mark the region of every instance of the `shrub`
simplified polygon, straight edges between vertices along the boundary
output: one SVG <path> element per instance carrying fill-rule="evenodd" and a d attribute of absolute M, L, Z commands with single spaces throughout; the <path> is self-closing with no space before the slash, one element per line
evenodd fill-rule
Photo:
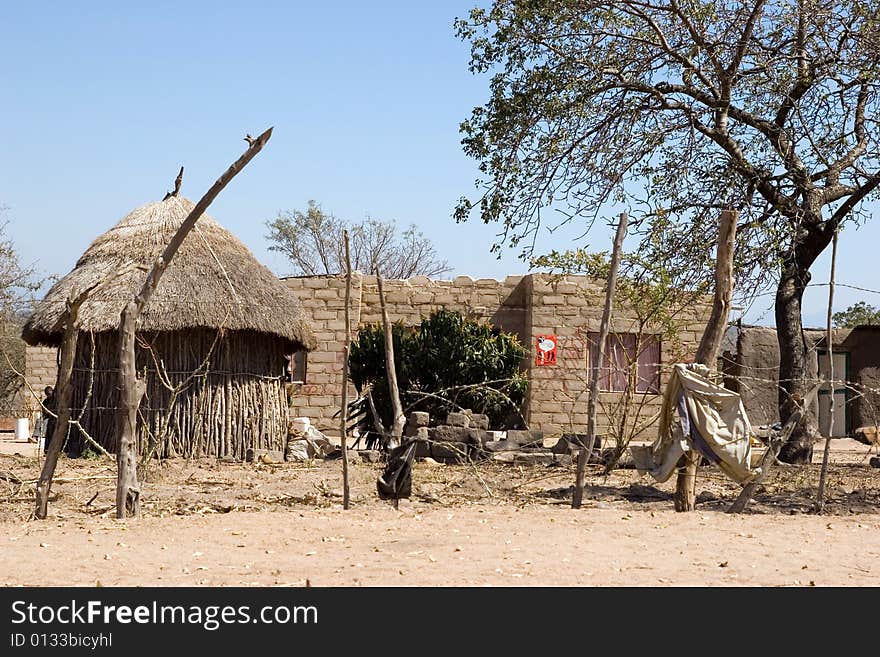
<path fill-rule="evenodd" d="M 493 427 L 515 428 L 522 425 L 521 406 L 528 381 L 519 366 L 528 353 L 515 335 L 502 332 L 488 323 L 471 320 L 454 311 L 439 310 L 422 320 L 419 326 L 408 328 L 396 322 L 392 328 L 397 379 L 405 412 L 420 410 L 430 412 L 434 418 L 444 418 L 447 412 L 464 408 L 487 414 Z M 351 345 L 349 361 L 351 379 L 359 393 L 372 384 L 372 393 L 379 415 L 386 427 L 391 426 L 392 413 L 385 366 L 384 332 L 381 323 L 362 328 Z"/>

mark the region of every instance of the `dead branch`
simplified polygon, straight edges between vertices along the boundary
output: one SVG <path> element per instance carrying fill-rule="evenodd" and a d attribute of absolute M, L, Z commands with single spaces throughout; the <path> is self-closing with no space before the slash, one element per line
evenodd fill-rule
<path fill-rule="evenodd" d="M 826 336 L 828 360 L 828 377 L 830 406 L 828 416 L 828 424 L 816 500 L 815 507 L 816 512 L 820 514 L 824 511 L 824 498 L 830 452 L 831 441 L 833 433 L 835 405 L 833 345 L 832 319 L 835 279 L 835 271 L 838 241 L 838 232 L 834 231 L 832 242 L 832 252 L 829 285 L 829 293 L 827 311 Z"/>
<path fill-rule="evenodd" d="M 169 198 L 178 196 L 182 183 L 183 176 L 185 167 L 181 166 L 179 173 L 175 180 L 174 190 L 172 192 L 168 192 L 163 199 L 163 201 Z"/>
<path fill-rule="evenodd" d="M 580 450 L 577 464 L 575 488 L 573 494 L 571 508 L 576 509 L 581 507 L 583 495 L 586 466 L 595 444 L 596 430 L 596 415 L 599 392 L 599 378 L 604 357 L 605 342 L 608 336 L 617 277 L 623 243 L 627 231 L 628 217 L 627 213 L 621 213 L 614 241 L 609 273 L 606 285 L 605 301 L 600 326 L 597 363 L 591 364 L 590 385 L 588 408 L 587 444 L 582 446 Z"/>
<path fill-rule="evenodd" d="M 344 309 L 345 331 L 343 354 L 343 368 L 340 428 L 343 475 L 343 509 L 348 510 L 350 503 L 349 469 L 347 443 L 348 397 L 349 357 L 351 338 L 350 309 L 350 303 L 352 279 L 349 238 L 348 230 L 343 230 L 345 253 L 346 277 L 345 305 Z"/>
<path fill-rule="evenodd" d="M 401 403 L 396 373 L 392 329 L 387 310 L 383 286 L 383 278 L 377 266 L 375 272 L 377 279 L 378 292 L 380 301 L 385 339 L 385 351 L 386 369 L 393 412 L 392 435 L 393 446 L 399 445 L 402 436 L 405 419 Z"/>
<path fill-rule="evenodd" d="M 120 398 L 117 420 L 118 441 L 117 456 L 118 473 L 116 502 L 118 519 L 138 515 L 140 491 L 137 476 L 137 411 L 145 391 L 145 383 L 137 378 L 135 359 L 135 339 L 137 319 L 156 289 L 163 274 L 186 237 L 214 199 L 222 190 L 264 146 L 271 136 L 273 128 L 269 128 L 253 142 L 249 142 L 249 147 L 217 180 L 199 201 L 182 223 L 160 256 L 156 259 L 139 292 L 125 307 L 121 314 L 119 331 L 120 385 Z"/>

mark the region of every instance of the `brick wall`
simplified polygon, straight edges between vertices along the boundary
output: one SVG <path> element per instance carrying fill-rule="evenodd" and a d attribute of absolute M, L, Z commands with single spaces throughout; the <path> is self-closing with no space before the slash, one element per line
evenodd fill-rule
<path fill-rule="evenodd" d="M 530 429 L 539 429 L 552 436 L 567 432 L 586 433 L 589 384 L 587 365 L 590 345 L 588 334 L 599 330 L 604 304 L 604 282 L 581 276 L 570 276 L 561 279 L 544 274 L 533 274 L 532 279 L 531 325 L 528 416 Z M 682 310 L 676 315 L 677 341 L 662 338 L 657 327 L 642 324 L 632 310 L 618 303 L 613 310 L 610 332 L 654 335 L 660 341 L 660 389 L 661 393 L 674 363 L 693 359 L 710 312 L 710 306 L 698 304 Z M 645 393 L 635 393 L 627 404 L 622 393 L 599 392 L 597 430 L 600 435 L 611 436 L 610 426 L 614 423 L 616 432 L 625 436 L 637 433 L 636 440 L 653 440 L 656 436 L 656 422 L 649 423 L 659 411 L 662 403 L 662 394 Z M 534 336 L 552 334 L 557 336 L 557 366 L 535 365 L 536 351 Z"/>
<path fill-rule="evenodd" d="M 319 430 L 338 435 L 338 419 L 332 419 L 341 407 L 342 359 L 345 333 L 344 312 L 345 276 L 331 276 L 286 278 L 285 282 L 302 302 L 304 311 L 312 320 L 318 346 L 308 357 L 306 383 L 293 385 L 293 414 L 310 417 Z M 526 339 L 528 334 L 527 301 L 528 278 L 511 276 L 501 281 L 493 279 L 475 279 L 465 276 L 445 281 L 420 276 L 405 280 L 386 280 L 383 284 L 389 316 L 392 322 L 402 321 L 406 325 L 416 325 L 433 310 L 443 308 L 458 310 L 471 317 L 491 322 Z M 355 272 L 352 281 L 352 336 L 356 335 L 356 327 L 381 322 L 381 312 L 376 277 Z M 356 395 L 352 386 L 349 391 L 350 399 Z"/>
<path fill-rule="evenodd" d="M 536 274 L 508 277 L 503 280 L 460 277 L 446 281 L 417 277 L 383 282 L 390 321 L 414 325 L 437 308 L 455 309 L 470 317 L 491 322 L 506 331 L 517 334 L 530 351 L 527 367 L 531 384 L 524 414 L 531 429 L 543 430 L 548 436 L 585 431 L 588 382 L 586 366 L 588 332 L 598 331 L 604 300 L 604 283 L 575 275 L 556 280 L 547 275 Z M 338 421 L 331 419 L 341 405 L 342 354 L 344 335 L 344 276 L 288 278 L 284 280 L 301 300 L 305 312 L 312 317 L 319 345 L 308 357 L 307 383 L 294 387 L 294 413 L 309 416 L 322 431 L 338 434 Z M 677 316 L 679 341 L 673 354 L 672 342 L 661 340 L 662 383 L 667 377 L 670 364 L 693 357 L 709 314 L 709 306 L 696 304 Z M 375 277 L 354 275 L 352 328 L 382 321 Z M 660 409 L 661 394 L 638 394 L 629 407 L 629 426 L 641 426 Z M 535 335 L 554 334 L 558 336 L 558 360 L 556 366 L 535 366 Z M 601 393 L 599 430 L 605 432 L 611 420 L 621 421 L 623 411 L 620 393 Z M 638 318 L 626 308 L 615 308 L 612 332 L 638 332 Z M 653 426 L 638 437 L 643 440 L 652 440 L 657 430 Z"/>
<path fill-rule="evenodd" d="M 38 410 L 40 401 L 43 397 L 43 391 L 46 386 L 56 386 L 58 366 L 57 361 L 57 349 L 53 347 L 27 346 L 26 351 L 25 373 L 26 385 L 23 393 L 23 397 L 30 413 L 32 426 L 39 414 Z"/>

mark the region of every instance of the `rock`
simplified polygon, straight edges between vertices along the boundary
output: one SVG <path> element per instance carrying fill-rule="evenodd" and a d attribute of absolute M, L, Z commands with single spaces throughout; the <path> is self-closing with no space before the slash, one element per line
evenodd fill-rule
<path fill-rule="evenodd" d="M 425 440 L 418 440 L 416 445 L 415 456 L 417 458 L 425 458 L 431 456 L 431 448 L 429 443 Z"/>
<path fill-rule="evenodd" d="M 554 454 L 554 464 L 565 467 L 571 466 L 573 462 L 572 456 L 568 454 Z"/>
<path fill-rule="evenodd" d="M 441 443 L 441 444 L 431 444 L 431 456 L 435 459 L 445 461 L 461 461 L 466 460 L 469 452 L 468 444 L 460 443 Z"/>
<path fill-rule="evenodd" d="M 617 469 L 637 469 L 635 460 L 629 449 L 628 449 L 621 454 L 614 467 Z M 601 455 L 597 462 L 607 465 L 614 457 L 616 449 L 614 448 L 606 448 L 601 451 Z M 594 462 L 592 458 L 587 462 L 589 463 Z"/>
<path fill-rule="evenodd" d="M 542 431 L 526 430 L 508 430 L 506 439 L 521 446 L 542 446 L 543 442 L 544 436 Z"/>
<path fill-rule="evenodd" d="M 434 466 L 443 465 L 441 463 L 429 456 L 424 458 L 420 460 L 427 465 Z"/>
<path fill-rule="evenodd" d="M 280 462 L 283 460 L 283 456 L 282 452 L 276 450 L 272 450 L 248 448 L 245 453 L 245 462 Z"/>
<path fill-rule="evenodd" d="M 874 468 L 880 468 L 880 457 L 871 457 L 869 461 L 869 465 Z"/>
<path fill-rule="evenodd" d="M 382 453 L 378 450 L 359 450 L 358 454 L 360 458 L 363 462 L 376 463 L 381 462 L 382 458 Z"/>
<path fill-rule="evenodd" d="M 409 414 L 407 424 L 416 427 L 425 427 L 429 426 L 430 417 L 428 412 L 413 411 Z"/>
<path fill-rule="evenodd" d="M 864 426 L 858 428 L 853 431 L 853 438 L 859 442 L 867 445 L 876 446 L 880 446 L 880 432 L 878 426 Z"/>
<path fill-rule="evenodd" d="M 335 447 L 332 451 L 324 457 L 327 460 L 336 460 L 342 458 L 342 451 L 341 447 Z M 357 451 L 351 449 L 347 449 L 347 457 L 350 464 L 359 458 Z"/>
<path fill-rule="evenodd" d="M 555 455 L 547 449 L 546 451 L 518 452 L 514 453 L 513 463 L 516 465 L 527 465 L 531 466 L 544 465 L 544 466 L 554 464 Z"/>
<path fill-rule="evenodd" d="M 450 412 L 447 416 L 445 424 L 454 427 L 462 427 L 466 428 L 470 426 L 470 421 L 468 417 L 465 413 Z"/>
<path fill-rule="evenodd" d="M 482 414 L 472 414 L 470 418 L 470 426 L 473 428 L 483 430 L 488 430 L 489 426 L 489 419 L 488 415 Z"/>
<path fill-rule="evenodd" d="M 405 425 L 403 435 L 406 437 L 413 437 L 424 440 L 428 439 L 428 427 L 421 426 L 417 427 L 408 424 Z"/>
<path fill-rule="evenodd" d="M 500 440 L 498 441 L 489 441 L 483 444 L 483 449 L 489 452 L 494 453 L 513 452 L 518 450 L 519 445 L 511 441 L 505 440 Z"/>
<path fill-rule="evenodd" d="M 469 429 L 471 437 L 470 443 L 482 448 L 486 443 L 493 441 L 493 432 L 479 429 Z"/>
<path fill-rule="evenodd" d="M 549 465 L 553 463 L 554 454 L 548 450 L 544 452 L 515 452 L 513 456 L 513 461 L 514 465 Z"/>
<path fill-rule="evenodd" d="M 434 442 L 467 443 L 472 442 L 473 438 L 470 429 L 460 426 L 450 426 L 443 425 L 428 429 L 428 439 Z"/>
<path fill-rule="evenodd" d="M 305 440 L 293 440 L 288 441 L 287 448 L 284 457 L 284 461 L 308 461 L 311 457 L 309 453 L 308 442 Z"/>
<path fill-rule="evenodd" d="M 493 453 L 492 460 L 497 462 L 513 464 L 515 457 L 515 452 L 511 451 Z"/>

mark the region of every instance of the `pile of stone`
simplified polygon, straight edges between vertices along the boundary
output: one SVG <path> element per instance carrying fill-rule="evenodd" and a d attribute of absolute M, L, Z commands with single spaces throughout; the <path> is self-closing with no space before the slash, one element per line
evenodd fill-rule
<path fill-rule="evenodd" d="M 503 431 L 489 430 L 489 416 L 466 410 L 448 413 L 443 424 L 430 426 L 430 415 L 425 412 L 412 412 L 408 417 L 403 436 L 418 440 L 416 458 L 429 457 L 441 462 L 461 462 L 490 459 L 498 462 L 519 465 L 571 465 L 573 455 L 581 448 L 573 433 L 562 437 L 550 450 L 544 446 L 545 437 L 543 431 L 527 430 L 509 430 Z M 598 455 L 599 445 L 592 454 Z"/>

